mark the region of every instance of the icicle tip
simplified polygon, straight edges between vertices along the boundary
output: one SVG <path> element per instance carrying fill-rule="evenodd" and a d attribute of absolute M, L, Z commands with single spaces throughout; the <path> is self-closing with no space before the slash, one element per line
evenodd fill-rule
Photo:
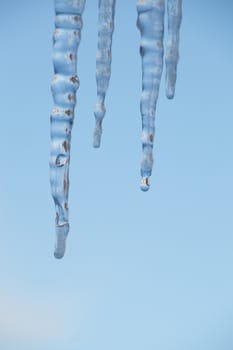
<path fill-rule="evenodd" d="M 95 132 L 94 130 L 93 141 L 93 147 L 96 148 L 100 148 L 101 142 L 101 134 L 102 134 L 101 130 L 96 127 Z"/>
<path fill-rule="evenodd" d="M 66 244 L 66 240 L 69 230 L 69 224 L 67 223 L 65 224 L 56 226 L 56 241 L 55 245 L 54 256 L 56 259 L 62 259 L 65 253 Z"/>
<path fill-rule="evenodd" d="M 140 182 L 140 189 L 144 192 L 148 191 L 150 187 L 149 177 L 143 177 Z"/>
<path fill-rule="evenodd" d="M 96 104 L 94 110 L 95 120 L 96 120 L 95 124 L 95 128 L 93 138 L 93 147 L 95 148 L 99 148 L 101 144 L 102 127 L 102 123 L 104 116 L 106 112 L 105 106 L 103 102 Z"/>
<path fill-rule="evenodd" d="M 169 86 L 167 86 L 166 91 L 166 97 L 169 99 L 173 99 L 175 94 L 175 89 L 173 89 Z"/>

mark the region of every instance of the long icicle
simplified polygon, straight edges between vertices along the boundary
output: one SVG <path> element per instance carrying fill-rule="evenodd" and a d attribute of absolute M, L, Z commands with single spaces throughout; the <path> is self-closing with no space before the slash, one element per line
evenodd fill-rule
<path fill-rule="evenodd" d="M 102 131 L 102 122 L 106 111 L 104 105 L 106 93 L 108 88 L 111 72 L 111 57 L 112 37 L 114 29 L 114 24 L 115 6 L 116 0 L 99 0 L 99 13 L 98 36 L 98 47 L 96 61 L 96 71 L 97 93 L 97 102 L 94 109 L 95 121 L 96 119 L 94 132 L 93 145 L 95 147 L 100 147 Z"/>
<path fill-rule="evenodd" d="M 55 14 L 56 12 L 55 24 L 53 57 L 54 71 L 55 75 L 52 81 L 51 88 L 54 100 L 54 107 L 51 113 L 51 146 L 50 169 L 50 179 L 52 195 L 55 203 L 56 213 L 56 241 L 54 255 L 57 258 L 62 258 L 65 252 L 66 239 L 69 231 L 68 204 L 69 178 L 70 149 L 71 133 L 74 116 L 74 110 L 76 102 L 76 91 L 79 86 L 79 80 L 77 76 L 77 50 L 80 42 L 82 25 L 82 15 L 85 5 L 85 0 L 55 0 Z"/>
<path fill-rule="evenodd" d="M 142 92 L 140 106 L 142 121 L 142 150 L 141 173 L 141 181 L 140 186 L 142 191 L 147 191 L 150 185 L 149 178 L 151 176 L 153 163 L 153 147 L 155 127 L 155 114 L 163 66 L 163 54 L 164 18 L 164 0 L 137 0 L 137 10 L 138 14 L 137 25 L 141 33 L 140 52 L 142 59 Z"/>
<path fill-rule="evenodd" d="M 177 72 L 177 66 L 179 58 L 179 34 L 182 16 L 182 0 L 167 0 L 167 6 L 168 28 L 168 37 L 167 41 L 165 58 L 166 68 L 166 96 L 170 99 L 174 98 Z"/>

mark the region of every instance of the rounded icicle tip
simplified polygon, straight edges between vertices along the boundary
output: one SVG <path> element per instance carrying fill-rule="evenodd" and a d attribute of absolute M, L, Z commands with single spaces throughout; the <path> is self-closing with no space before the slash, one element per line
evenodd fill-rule
<path fill-rule="evenodd" d="M 168 85 L 166 88 L 166 97 L 171 100 L 172 99 L 174 98 L 175 93 L 175 89 L 172 88 Z"/>
<path fill-rule="evenodd" d="M 93 147 L 95 148 L 99 148 L 101 144 L 102 128 L 102 122 L 106 111 L 105 107 L 104 102 L 100 102 L 102 103 L 96 103 L 94 110 L 95 120 L 96 120 L 95 124 L 95 128 L 93 136 Z"/>
<path fill-rule="evenodd" d="M 60 259 L 64 256 L 65 252 L 66 244 L 66 240 L 69 230 L 69 224 L 67 223 L 65 224 L 56 226 L 56 240 L 54 252 L 54 257 L 58 259 Z"/>
<path fill-rule="evenodd" d="M 149 177 L 143 177 L 140 182 L 140 189 L 144 192 L 148 191 L 150 187 Z"/>
<path fill-rule="evenodd" d="M 101 132 L 100 132 L 97 130 L 94 131 L 93 142 L 93 147 L 96 148 L 100 148 L 101 142 Z"/>

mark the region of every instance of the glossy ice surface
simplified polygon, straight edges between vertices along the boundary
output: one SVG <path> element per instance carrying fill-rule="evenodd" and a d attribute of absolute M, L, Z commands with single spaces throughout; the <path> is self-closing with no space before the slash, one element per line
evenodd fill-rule
<path fill-rule="evenodd" d="M 111 73 L 111 65 L 112 55 L 111 51 L 112 43 L 112 37 L 114 29 L 115 0 L 99 0 L 99 13 L 98 36 L 98 47 L 96 59 L 96 71 L 97 93 L 97 102 L 94 109 L 94 113 L 96 121 L 96 127 L 95 125 L 94 135 L 93 146 L 98 147 L 100 146 L 102 130 L 102 121 L 106 112 L 104 103 L 107 90 Z"/>
<path fill-rule="evenodd" d="M 57 237 L 54 254 L 56 258 L 62 258 L 64 254 L 67 235 L 69 231 L 68 204 L 70 151 L 71 133 L 74 117 L 74 110 L 76 102 L 76 91 L 79 86 L 79 80 L 77 74 L 77 52 L 81 36 L 82 24 L 82 15 L 85 5 L 85 0 L 55 0 L 55 11 L 56 15 L 55 23 L 53 59 L 55 74 L 51 86 L 54 99 L 54 107 L 51 114 L 51 146 L 50 173 L 51 189 L 56 209 L 56 233 Z M 140 190 L 147 191 L 150 185 L 149 180 L 152 173 L 153 161 L 153 148 L 155 133 L 155 114 L 163 68 L 164 52 L 164 28 L 165 0 L 137 0 L 137 26 L 141 33 L 140 50 L 142 61 L 142 90 L 140 106 L 142 121 L 142 152 Z M 96 122 L 93 143 L 94 147 L 99 147 L 101 142 L 102 124 L 105 113 L 105 99 L 111 73 L 111 59 L 112 37 L 114 29 L 115 0 L 99 0 L 98 48 L 96 62 L 97 101 L 94 111 Z M 179 42 L 179 32 L 181 21 L 181 0 L 167 0 L 168 34 L 165 57 L 166 67 L 166 94 L 168 98 L 173 98 L 175 90 L 177 63 L 179 58 L 178 48 Z"/>
<path fill-rule="evenodd" d="M 141 34 L 140 52 L 142 59 L 142 90 L 140 107 L 142 120 L 142 150 L 141 173 L 141 189 L 146 192 L 150 187 L 149 179 L 152 173 L 153 161 L 153 147 L 155 132 L 155 118 L 156 106 L 158 98 L 161 78 L 163 67 L 164 45 L 163 41 L 164 37 L 164 26 L 165 0 L 138 0 L 137 5 L 138 16 L 137 25 Z M 168 34 L 168 40 L 166 48 L 166 94 L 168 98 L 173 98 L 175 89 L 177 63 L 179 56 L 178 52 L 179 36 L 179 31 L 181 20 L 181 0 L 167 0 Z"/>
<path fill-rule="evenodd" d="M 62 258 L 65 251 L 66 238 L 69 231 L 68 206 L 69 176 L 70 149 L 71 133 L 74 116 L 74 110 L 76 102 L 76 91 L 79 86 L 79 80 L 77 74 L 77 51 L 80 41 L 82 25 L 82 15 L 85 5 L 85 0 L 55 0 L 55 10 L 56 14 L 55 23 L 53 61 L 55 74 L 51 85 L 54 101 L 54 107 L 51 114 L 51 146 L 50 173 L 51 191 L 55 203 L 56 213 L 56 235 L 57 237 L 54 254 L 56 258 Z"/>

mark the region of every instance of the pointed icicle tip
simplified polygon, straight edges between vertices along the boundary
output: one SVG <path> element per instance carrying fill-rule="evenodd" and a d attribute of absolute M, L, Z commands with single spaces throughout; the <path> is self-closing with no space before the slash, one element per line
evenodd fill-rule
<path fill-rule="evenodd" d="M 66 240 L 69 230 L 69 224 L 67 223 L 63 225 L 56 226 L 56 241 L 55 245 L 54 256 L 56 259 L 60 259 L 64 257 L 66 245 Z"/>
<path fill-rule="evenodd" d="M 96 103 L 94 111 L 94 113 L 96 120 L 94 133 L 93 138 L 93 147 L 95 148 L 99 148 L 101 144 L 102 128 L 102 121 L 106 112 L 105 106 L 104 103 Z"/>
<path fill-rule="evenodd" d="M 166 78 L 166 97 L 171 100 L 172 99 L 174 98 L 175 92 L 175 86 L 172 87 L 168 78 L 167 76 Z"/>

